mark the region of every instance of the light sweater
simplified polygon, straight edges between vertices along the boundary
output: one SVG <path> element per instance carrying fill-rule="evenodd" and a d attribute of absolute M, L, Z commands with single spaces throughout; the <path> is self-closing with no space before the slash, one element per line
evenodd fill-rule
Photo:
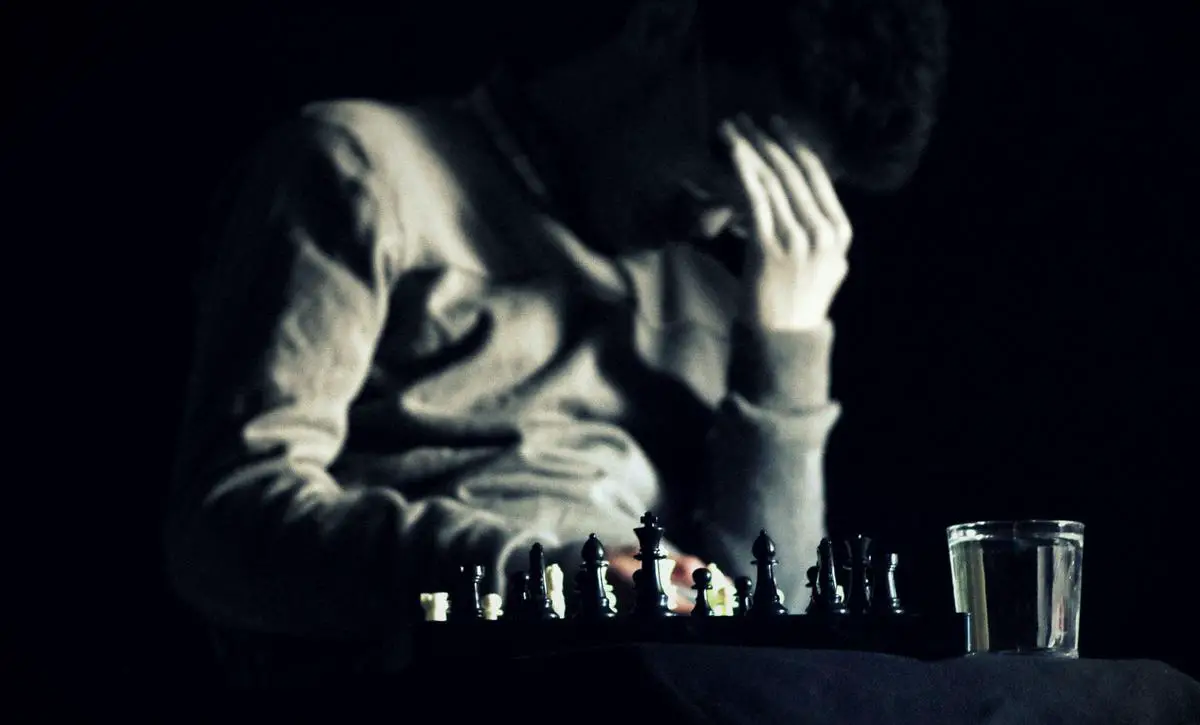
<path fill-rule="evenodd" d="M 441 102 L 405 107 L 370 101 L 338 101 L 312 105 L 264 144 L 239 182 L 219 238 L 217 262 L 199 307 L 196 353 L 165 531 L 168 571 L 179 594 L 214 625 L 245 631 L 337 640 L 371 639 L 416 617 L 418 592 L 435 590 L 455 563 L 480 564 L 499 574 L 526 567 L 528 548 L 537 541 L 570 573 L 588 533 L 596 533 L 609 548 L 637 544 L 632 532 L 647 509 L 663 516 L 672 546 L 714 562 L 729 574 L 752 574 L 750 544 L 763 528 L 780 546 L 780 585 L 794 609 L 806 600 L 804 574 L 824 533 L 823 448 L 840 410 L 828 397 L 832 327 L 786 334 L 751 329 L 733 321 L 738 280 L 717 262 L 691 245 L 667 241 L 659 248 L 616 255 L 600 253 L 539 203 L 471 105 Z"/>

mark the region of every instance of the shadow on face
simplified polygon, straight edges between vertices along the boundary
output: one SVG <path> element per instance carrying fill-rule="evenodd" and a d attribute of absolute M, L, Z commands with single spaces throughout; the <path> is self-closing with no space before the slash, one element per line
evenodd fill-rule
<path fill-rule="evenodd" d="M 663 83 L 658 92 L 641 104 L 624 127 L 612 161 L 624 159 L 620 173 L 629 179 L 628 197 L 622 202 L 633 215 L 629 222 L 661 235 L 712 238 L 731 229 L 743 236 L 749 209 L 728 148 L 717 133 L 721 122 L 745 113 L 765 130 L 772 115 L 785 118 L 837 178 L 829 145 L 811 122 L 787 99 L 777 75 L 769 68 L 734 67 L 720 64 L 688 63 Z"/>

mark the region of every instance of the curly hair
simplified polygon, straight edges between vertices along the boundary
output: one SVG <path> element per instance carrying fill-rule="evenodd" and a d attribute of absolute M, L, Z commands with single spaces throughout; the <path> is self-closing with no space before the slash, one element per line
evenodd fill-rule
<path fill-rule="evenodd" d="M 792 111 L 814 122 L 828 136 L 844 182 L 861 189 L 879 191 L 897 189 L 909 180 L 926 148 L 937 116 L 937 104 L 944 80 L 948 57 L 948 15 L 939 0 L 699 0 L 700 22 L 707 56 L 743 68 L 769 64 L 780 72 Z M 596 7 L 561 18 L 542 18 L 560 29 L 551 42 L 522 45 L 523 51 L 509 56 L 526 67 L 564 62 L 612 37 L 621 27 L 637 0 L 605 0 Z"/>
<path fill-rule="evenodd" d="M 948 16 L 939 0 L 800 0 L 765 2 L 763 11 L 754 12 L 755 3 L 744 0 L 736 6 L 725 2 L 705 2 L 705 44 L 712 56 L 736 66 L 769 63 L 780 72 L 787 95 L 796 112 L 812 120 L 829 138 L 845 182 L 866 190 L 891 190 L 907 183 L 926 147 L 937 117 L 937 104 L 945 77 L 948 55 Z"/>

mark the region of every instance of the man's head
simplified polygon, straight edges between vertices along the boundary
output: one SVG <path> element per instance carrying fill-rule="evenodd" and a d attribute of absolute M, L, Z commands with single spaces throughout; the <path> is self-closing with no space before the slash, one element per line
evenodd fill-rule
<path fill-rule="evenodd" d="M 724 155 L 713 152 L 717 123 L 742 111 L 757 119 L 780 114 L 801 132 L 840 182 L 869 191 L 899 188 L 913 173 L 929 138 L 946 61 L 946 15 L 938 0 L 596 0 L 595 6 L 535 25 L 561 28 L 553 37 L 526 43 L 509 61 L 546 98 L 558 98 L 574 109 L 580 129 L 592 125 L 591 135 L 582 141 L 597 149 L 593 173 L 609 178 L 613 191 L 630 183 L 625 202 L 614 198 L 600 202 L 651 207 L 662 202 L 682 180 L 721 195 L 730 176 L 722 170 Z"/>

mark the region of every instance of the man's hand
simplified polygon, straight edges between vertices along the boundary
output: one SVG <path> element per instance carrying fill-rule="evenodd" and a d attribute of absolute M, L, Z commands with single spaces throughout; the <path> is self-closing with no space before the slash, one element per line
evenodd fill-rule
<path fill-rule="evenodd" d="M 610 553 L 608 575 L 618 599 L 623 602 L 633 601 L 633 573 L 640 569 L 642 563 L 634 558 L 637 552 L 637 548 L 625 548 Z M 664 585 L 673 585 L 678 588 L 689 589 L 692 584 L 692 575 L 695 570 L 706 566 L 699 558 L 688 555 L 674 555 L 670 556 L 676 563 L 670 582 L 664 582 Z M 680 596 L 675 611 L 681 613 L 689 613 L 695 604 Z"/>
<path fill-rule="evenodd" d="M 740 315 L 746 323 L 766 330 L 795 331 L 815 329 L 827 319 L 831 303 L 848 271 L 847 253 L 853 230 L 834 190 L 832 181 L 819 159 L 782 120 L 772 119 L 773 137 L 759 129 L 746 117 L 740 115 L 736 123 L 725 121 L 720 130 L 730 149 L 753 215 L 752 243 L 748 244 Z"/>

